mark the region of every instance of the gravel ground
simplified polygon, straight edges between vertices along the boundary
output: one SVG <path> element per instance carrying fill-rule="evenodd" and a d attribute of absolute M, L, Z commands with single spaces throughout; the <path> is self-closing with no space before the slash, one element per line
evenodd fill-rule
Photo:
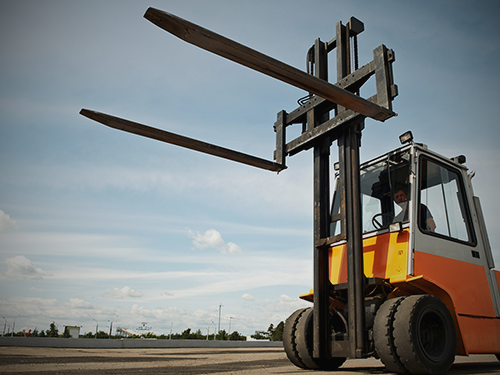
<path fill-rule="evenodd" d="M 55 374 L 59 375 L 68 374 L 74 375 L 101 374 L 227 374 L 248 375 L 275 374 L 328 374 L 325 372 L 309 372 L 295 367 L 288 360 L 282 348 L 251 348 L 229 349 L 203 348 L 132 349 L 72 349 L 50 348 L 8 347 L 0 347 L 0 374 Z M 458 357 L 449 374 L 500 374 L 500 363 L 493 355 L 477 355 L 469 357 Z M 380 361 L 373 359 L 364 359 L 360 360 L 348 360 L 336 374 L 340 375 L 379 374 L 388 374 Z"/>

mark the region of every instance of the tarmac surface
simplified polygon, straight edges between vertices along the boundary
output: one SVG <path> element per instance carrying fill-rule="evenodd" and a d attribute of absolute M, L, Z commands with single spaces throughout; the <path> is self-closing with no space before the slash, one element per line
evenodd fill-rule
<path fill-rule="evenodd" d="M 100 374 L 225 374 L 250 375 L 273 374 L 329 374 L 321 371 L 313 372 L 300 369 L 289 362 L 283 349 L 278 347 L 256 348 L 161 348 L 115 349 L 59 348 L 35 347 L 0 346 L 0 374 L 32 375 L 37 374 L 77 375 Z M 494 355 L 475 355 L 468 357 L 458 357 L 448 374 L 500 374 L 500 363 Z M 349 360 L 334 374 L 344 375 L 377 374 L 390 374 L 380 361 L 373 359 Z"/>

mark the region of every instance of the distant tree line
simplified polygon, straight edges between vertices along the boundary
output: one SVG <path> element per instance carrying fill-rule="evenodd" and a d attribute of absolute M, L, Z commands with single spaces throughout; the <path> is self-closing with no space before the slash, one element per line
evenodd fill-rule
<path fill-rule="evenodd" d="M 26 332 L 25 330 L 12 333 L 13 332 L 5 334 L 7 336 L 14 336 L 35 337 L 60 337 L 58 328 L 57 327 L 55 323 L 56 322 L 52 322 L 49 329 L 45 330 L 46 331 L 42 330 L 39 331 L 36 327 L 34 330 Z"/>
<path fill-rule="evenodd" d="M 133 335 L 132 338 L 162 339 L 183 340 L 218 340 L 241 341 L 246 341 L 246 337 L 236 331 L 229 334 L 224 329 L 215 334 L 204 335 L 200 329 L 193 332 L 191 328 L 187 328 L 181 333 L 177 333 L 156 335 L 150 332 L 140 335 Z M 37 337 L 58 337 L 67 338 L 71 337 L 67 326 L 61 335 L 56 324 L 52 322 L 47 330 L 38 330 L 36 327 L 33 331 L 27 332 L 22 331 L 12 334 L 14 336 Z M 284 322 L 280 322 L 275 328 L 272 323 L 266 331 L 256 331 L 251 337 L 255 339 L 275 341 L 283 341 L 283 335 Z M 110 335 L 103 331 L 95 333 L 90 332 L 80 335 L 80 338 L 115 339 L 124 338 L 120 335 Z"/>
<path fill-rule="evenodd" d="M 242 341 L 246 341 L 246 336 L 242 335 L 238 332 L 234 330 L 230 335 L 224 330 L 222 330 L 217 334 L 205 335 L 204 336 L 199 328 L 196 332 L 192 332 L 191 328 L 188 328 L 181 333 L 173 333 L 169 335 L 162 334 L 160 335 L 155 335 L 154 333 L 150 332 L 140 335 L 133 335 L 132 338 L 163 339 L 183 340 L 187 339 L 204 340 L 219 340 Z M 56 337 L 67 338 L 71 337 L 68 327 L 65 327 L 64 333 L 60 334 L 55 322 L 52 322 L 47 330 L 39 330 L 36 328 L 32 331 L 28 332 L 20 331 L 16 333 L 9 333 L 8 336 L 43 337 Z M 102 330 L 96 333 L 89 332 L 80 335 L 80 338 L 114 339 L 119 339 L 124 337 L 120 335 L 110 335 Z"/>

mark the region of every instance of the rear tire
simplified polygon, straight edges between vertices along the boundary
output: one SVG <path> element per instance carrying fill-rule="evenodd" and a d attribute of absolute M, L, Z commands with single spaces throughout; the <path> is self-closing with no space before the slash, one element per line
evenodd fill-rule
<path fill-rule="evenodd" d="M 394 316 L 399 306 L 406 297 L 400 297 L 385 301 L 378 310 L 374 320 L 373 333 L 375 350 L 388 371 L 395 373 L 405 373 L 407 372 L 398 355 L 394 343 L 393 330 Z"/>
<path fill-rule="evenodd" d="M 394 344 L 401 362 L 406 370 L 413 374 L 445 374 L 454 362 L 456 350 L 456 332 L 452 317 L 447 307 L 439 298 L 429 295 L 413 295 L 402 300 L 395 312 L 393 325 Z"/>

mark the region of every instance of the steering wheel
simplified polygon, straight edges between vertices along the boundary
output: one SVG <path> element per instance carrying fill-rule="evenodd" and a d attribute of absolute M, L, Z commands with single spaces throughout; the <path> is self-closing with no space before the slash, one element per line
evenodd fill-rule
<path fill-rule="evenodd" d="M 389 218 L 391 215 L 387 213 L 379 213 L 373 216 L 371 221 L 373 226 L 377 229 L 381 229 L 385 225 L 379 221 L 379 218 L 383 218 L 385 217 Z"/>

